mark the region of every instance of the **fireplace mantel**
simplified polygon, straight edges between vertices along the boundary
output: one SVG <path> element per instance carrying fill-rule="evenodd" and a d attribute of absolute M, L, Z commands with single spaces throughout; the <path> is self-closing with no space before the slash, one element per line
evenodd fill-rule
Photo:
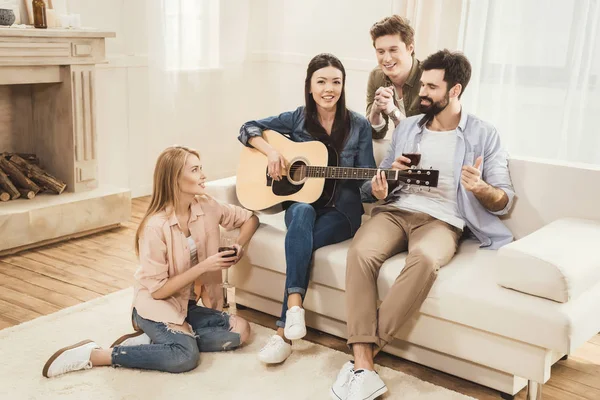
<path fill-rule="evenodd" d="M 26 248 L 113 227 L 129 219 L 130 212 L 130 190 L 109 187 L 98 182 L 98 165 L 97 142 L 99 133 L 96 128 L 95 79 L 96 64 L 105 63 L 105 38 L 115 37 L 115 33 L 93 30 L 0 28 L 0 151 L 16 152 L 37 154 L 45 170 L 67 183 L 66 194 L 41 194 L 30 200 L 15 199 L 0 205 L 0 255 Z"/>

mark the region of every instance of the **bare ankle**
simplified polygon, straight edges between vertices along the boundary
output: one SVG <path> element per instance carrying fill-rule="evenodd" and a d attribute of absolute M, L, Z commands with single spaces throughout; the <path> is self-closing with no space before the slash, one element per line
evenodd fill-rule
<path fill-rule="evenodd" d="M 354 366 L 354 371 L 362 369 L 367 370 L 374 371 L 374 363 L 370 362 L 359 362 L 355 361 Z"/>
<path fill-rule="evenodd" d="M 288 296 L 288 309 L 290 309 L 295 306 L 302 307 L 302 298 L 301 294 L 297 293 L 293 293 Z"/>
<path fill-rule="evenodd" d="M 374 371 L 374 360 L 373 362 L 374 354 L 374 346 L 369 343 L 357 343 L 352 346 L 355 360 L 354 367 L 355 370 L 364 369 Z"/>
<path fill-rule="evenodd" d="M 90 360 L 93 367 L 102 366 L 107 366 L 112 364 L 112 349 L 104 349 L 98 348 L 92 350 L 90 356 Z"/>

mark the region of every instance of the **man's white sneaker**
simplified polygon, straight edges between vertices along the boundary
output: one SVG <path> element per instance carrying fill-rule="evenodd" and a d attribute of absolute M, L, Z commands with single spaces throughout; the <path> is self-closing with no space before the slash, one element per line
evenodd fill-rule
<path fill-rule="evenodd" d="M 92 368 L 92 364 L 90 360 L 90 356 L 93 349 L 100 348 L 96 343 L 90 340 L 86 340 L 71 346 L 63 348 L 54 353 L 46 363 L 43 368 L 42 375 L 48 378 L 75 371 Z"/>
<path fill-rule="evenodd" d="M 387 392 L 388 389 L 377 373 L 373 371 L 362 369 L 360 369 L 355 371 L 351 379 L 348 390 L 348 394 L 346 400 L 372 400 Z"/>
<path fill-rule="evenodd" d="M 298 306 L 294 306 L 286 311 L 286 320 L 284 329 L 284 333 L 285 337 L 289 340 L 297 340 L 301 339 L 306 335 L 305 314 L 305 310 Z"/>
<path fill-rule="evenodd" d="M 273 335 L 269 340 L 265 346 L 260 350 L 258 356 L 259 360 L 265 363 L 270 364 L 274 364 L 281 363 L 287 359 L 290 355 L 292 351 L 292 346 L 284 341 L 284 339 L 278 335 Z"/>
<path fill-rule="evenodd" d="M 331 397 L 334 400 L 346 400 L 348 392 L 349 383 L 354 373 L 354 361 L 347 361 L 342 367 L 330 391 Z"/>
<path fill-rule="evenodd" d="M 121 336 L 109 347 L 124 346 L 129 346 L 146 345 L 151 344 L 151 340 L 148 335 L 141 331 L 135 331 L 135 332 Z"/>

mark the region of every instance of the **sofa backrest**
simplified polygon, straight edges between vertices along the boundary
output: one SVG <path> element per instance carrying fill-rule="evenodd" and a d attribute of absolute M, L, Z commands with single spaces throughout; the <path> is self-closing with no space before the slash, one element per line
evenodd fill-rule
<path fill-rule="evenodd" d="M 588 219 L 600 221 L 600 166 L 569 163 L 563 163 L 521 158 L 511 158 L 508 163 L 517 198 L 511 211 L 503 220 L 517 239 L 526 235 L 559 218 L 571 217 Z"/>
<path fill-rule="evenodd" d="M 512 232 L 516 240 L 560 218 L 570 217 L 596 220 L 600 221 L 600 167 L 581 164 L 563 163 L 521 158 L 511 158 L 509 162 L 509 167 L 516 194 L 515 202 L 509 214 L 503 218 L 504 222 Z M 390 145 L 389 139 L 373 140 L 375 159 L 378 165 L 384 157 Z"/>

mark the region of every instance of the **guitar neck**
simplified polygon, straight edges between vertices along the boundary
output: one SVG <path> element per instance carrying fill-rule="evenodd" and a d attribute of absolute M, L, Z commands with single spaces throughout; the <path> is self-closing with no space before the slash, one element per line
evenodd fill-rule
<path fill-rule="evenodd" d="M 306 176 L 310 178 L 342 179 L 350 179 L 361 180 L 372 179 L 377 173 L 377 171 L 384 171 L 387 180 L 403 180 L 403 179 L 411 176 L 412 174 L 405 171 L 386 169 L 359 168 L 347 167 L 331 167 L 307 166 Z"/>

